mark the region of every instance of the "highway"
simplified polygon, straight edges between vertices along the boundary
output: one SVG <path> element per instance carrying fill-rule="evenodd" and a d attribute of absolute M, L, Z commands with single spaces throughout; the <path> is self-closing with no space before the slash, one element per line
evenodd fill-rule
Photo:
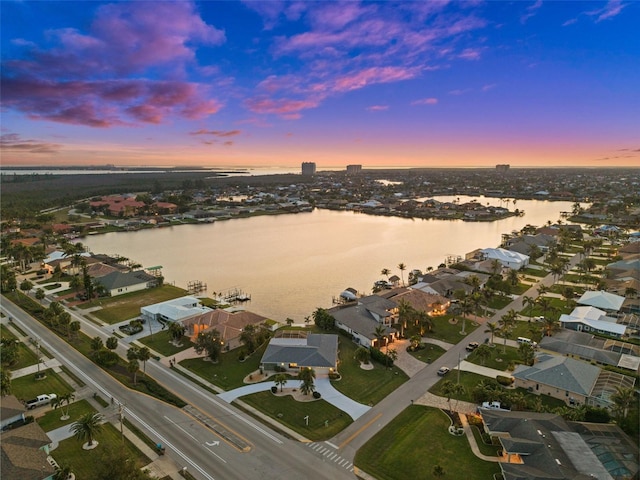
<path fill-rule="evenodd" d="M 248 447 L 242 450 L 184 411 L 141 393 L 128 389 L 33 318 L 3 297 L 2 308 L 27 335 L 38 339 L 43 347 L 84 382 L 106 399 L 113 398 L 125 405 L 125 416 L 153 440 L 165 446 L 167 455 L 181 468 L 185 466 L 194 477 L 205 480 L 234 479 L 270 479 L 297 480 L 307 477 L 330 480 L 355 479 L 350 463 L 333 452 L 330 445 L 320 453 L 306 444 L 289 439 L 271 430 L 247 415 L 152 359 L 147 362 L 146 373 L 178 395 L 213 424 L 220 426 L 245 441 Z M 70 310 L 73 318 L 82 321 L 82 331 L 90 336 L 108 337 L 103 330 Z M 118 417 L 117 404 L 104 414 L 111 419 Z M 117 352 L 124 355 L 128 346 L 122 341 Z"/>

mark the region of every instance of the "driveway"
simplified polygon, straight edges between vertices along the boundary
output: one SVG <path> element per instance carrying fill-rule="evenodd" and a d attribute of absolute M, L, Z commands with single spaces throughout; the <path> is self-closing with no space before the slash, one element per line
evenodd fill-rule
<path fill-rule="evenodd" d="M 321 376 L 315 379 L 316 391 L 322 394 L 322 399 L 348 414 L 353 420 L 357 419 L 368 411 L 370 407 L 359 403 L 342 394 L 332 386 L 328 376 Z M 265 382 L 257 383 L 243 386 L 236 389 L 219 394 L 218 398 L 230 403 L 240 397 L 254 393 L 270 390 L 274 384 L 271 380 Z M 300 388 L 301 380 L 288 380 L 286 384 L 287 388 Z"/>

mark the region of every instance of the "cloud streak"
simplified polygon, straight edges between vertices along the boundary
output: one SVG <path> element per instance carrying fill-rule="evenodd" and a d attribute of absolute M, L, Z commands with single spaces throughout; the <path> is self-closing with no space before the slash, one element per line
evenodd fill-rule
<path fill-rule="evenodd" d="M 45 154 L 58 153 L 61 147 L 59 144 L 30 139 L 22 139 L 20 135 L 14 133 L 0 134 L 0 150 L 7 152 Z"/>

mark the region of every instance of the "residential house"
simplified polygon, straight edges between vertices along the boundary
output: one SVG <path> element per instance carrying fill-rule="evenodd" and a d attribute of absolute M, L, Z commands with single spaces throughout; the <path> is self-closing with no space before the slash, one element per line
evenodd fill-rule
<path fill-rule="evenodd" d="M 559 415 L 551 413 L 544 413 L 480 409 L 485 430 L 490 436 L 498 438 L 502 447 L 502 457 L 499 463 L 503 480 L 555 480 L 562 479 L 585 480 L 592 479 L 607 480 L 635 478 L 638 472 L 638 447 L 617 425 L 566 421 Z"/>
<path fill-rule="evenodd" d="M 537 247 L 542 252 L 548 251 L 549 248 L 557 243 L 557 240 L 555 236 L 540 233 L 535 235 L 521 235 L 508 239 L 505 244 L 505 248 L 511 251 L 514 251 L 525 255 L 529 255 L 533 246 Z"/>
<path fill-rule="evenodd" d="M 610 407 L 610 395 L 615 392 L 615 386 L 633 387 L 635 378 L 622 375 L 612 372 L 604 372 L 596 366 L 564 356 L 560 356 L 544 353 L 540 353 L 536 356 L 536 360 L 532 366 L 518 365 L 512 375 L 515 380 L 515 386 L 526 389 L 537 395 L 547 395 L 564 401 L 569 405 L 576 405 L 585 404 L 600 407 Z"/>
<path fill-rule="evenodd" d="M 599 309 L 591 306 L 578 306 L 569 314 L 562 314 L 559 320 L 562 327 L 580 332 L 593 332 L 607 335 L 619 338 L 626 334 L 626 326 L 621 324 L 616 323 L 616 319 L 607 316 L 605 311 Z"/>
<path fill-rule="evenodd" d="M 0 430 L 3 430 L 7 427 L 17 422 L 24 422 L 26 409 L 22 402 L 21 402 L 13 395 L 2 396 L 2 401 L 0 411 Z"/>
<path fill-rule="evenodd" d="M 95 280 L 98 284 L 102 285 L 109 296 L 115 296 L 142 290 L 154 287 L 158 285 L 158 278 L 148 274 L 141 270 L 139 271 L 124 272 L 116 271 L 112 272 Z"/>
<path fill-rule="evenodd" d="M 525 267 L 529 264 L 529 256 L 516 252 L 500 248 L 486 248 L 481 250 L 484 259 L 497 260 L 504 267 L 516 270 L 519 270 Z"/>
<path fill-rule="evenodd" d="M 240 337 L 242 332 L 248 325 L 252 325 L 256 326 L 263 325 L 269 318 L 244 310 L 236 310 L 232 309 L 219 309 L 211 310 L 179 320 L 187 329 L 188 334 L 194 341 L 198 334 L 210 328 L 214 328 L 220 333 L 221 339 L 231 349 L 241 346 Z"/>
<path fill-rule="evenodd" d="M 52 480 L 55 473 L 54 462 L 49 456 L 49 447 L 51 440 L 36 422 L 32 422 L 25 425 L 4 431 L 0 435 L 0 464 L 2 468 L 2 478 L 26 480 Z"/>
<path fill-rule="evenodd" d="M 337 371 L 338 365 L 338 336 L 334 334 L 317 334 L 300 331 L 286 331 L 278 331 L 276 337 L 271 339 L 260 362 L 262 367 L 266 370 L 273 370 L 277 367 L 285 368 L 289 372 L 297 372 L 304 368 L 312 368 L 317 375 L 331 373 Z"/>
<path fill-rule="evenodd" d="M 397 321 L 397 303 L 377 295 L 372 295 L 357 299 L 357 303 L 332 308 L 327 311 L 334 317 L 337 327 L 352 335 L 355 342 L 368 347 L 381 346 L 375 332 L 378 327 L 383 326 L 385 338 L 381 342 L 393 342 L 397 336 L 397 330 L 391 326 Z"/>
<path fill-rule="evenodd" d="M 198 298 L 191 296 L 185 296 L 146 306 L 141 308 L 141 317 L 146 321 L 175 322 L 181 321 L 191 317 L 195 317 L 213 310 L 202 305 Z"/>
<path fill-rule="evenodd" d="M 444 313 L 450 304 L 449 299 L 441 295 L 430 293 L 417 289 L 409 287 L 404 287 L 380 292 L 378 295 L 396 302 L 399 306 L 400 302 L 405 302 L 416 310 L 426 312 L 431 315 L 439 315 Z"/>
<path fill-rule="evenodd" d="M 577 300 L 577 304 L 591 306 L 610 312 L 615 312 L 619 311 L 623 304 L 625 299 L 625 297 L 613 294 L 603 291 L 585 291 L 583 295 Z"/>

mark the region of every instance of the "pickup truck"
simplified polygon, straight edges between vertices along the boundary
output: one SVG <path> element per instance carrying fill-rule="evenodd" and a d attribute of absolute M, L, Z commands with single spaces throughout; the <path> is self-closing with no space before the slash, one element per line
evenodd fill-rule
<path fill-rule="evenodd" d="M 26 408 L 30 410 L 45 405 L 50 404 L 52 400 L 56 399 L 58 395 L 51 393 L 53 394 L 43 394 L 39 395 L 35 398 L 30 400 L 25 403 Z"/>

